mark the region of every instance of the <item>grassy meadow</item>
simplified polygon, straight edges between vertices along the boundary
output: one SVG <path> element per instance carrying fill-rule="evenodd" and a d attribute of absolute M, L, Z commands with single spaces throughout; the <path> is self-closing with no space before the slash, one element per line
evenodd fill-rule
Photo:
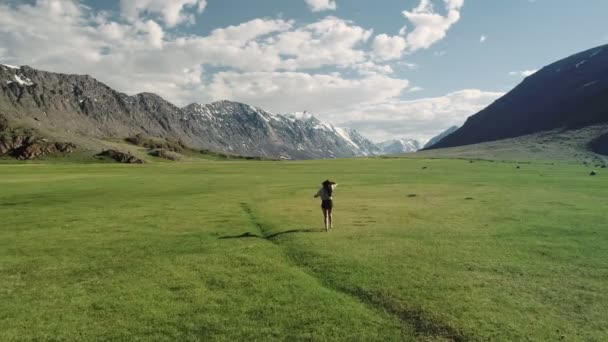
<path fill-rule="evenodd" d="M 579 165 L 542 163 L 522 164 L 482 161 L 402 159 L 398 158 L 292 162 L 210 161 L 137 165 L 56 163 L 0 163 L 0 341 L 77 341 L 100 340 L 125 341 L 220 341 L 251 340 L 326 341 L 491 340 L 608 341 L 608 174 L 589 177 L 589 169 Z M 335 198 L 335 230 L 323 233 L 320 203 L 312 197 L 326 177 L 339 182 Z"/>

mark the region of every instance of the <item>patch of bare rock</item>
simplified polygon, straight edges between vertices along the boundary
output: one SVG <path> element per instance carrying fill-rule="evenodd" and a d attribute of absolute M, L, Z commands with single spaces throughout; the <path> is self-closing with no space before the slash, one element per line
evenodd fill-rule
<path fill-rule="evenodd" d="M 76 149 L 76 145 L 68 142 L 52 142 L 46 139 L 27 133 L 21 134 L 17 132 L 5 132 L 0 133 L 0 155 L 5 155 L 13 157 L 20 160 L 29 160 L 48 155 L 69 154 L 73 153 Z"/>
<path fill-rule="evenodd" d="M 120 163 L 135 164 L 143 164 L 144 161 L 134 156 L 127 152 L 123 152 L 111 149 L 105 150 L 96 156 L 108 158 Z"/>

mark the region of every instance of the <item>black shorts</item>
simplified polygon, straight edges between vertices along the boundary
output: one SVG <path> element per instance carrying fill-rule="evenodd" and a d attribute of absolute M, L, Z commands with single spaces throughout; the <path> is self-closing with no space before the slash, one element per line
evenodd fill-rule
<path fill-rule="evenodd" d="M 333 201 L 331 200 L 323 200 L 321 206 L 322 209 L 324 209 L 328 210 L 333 209 Z"/>

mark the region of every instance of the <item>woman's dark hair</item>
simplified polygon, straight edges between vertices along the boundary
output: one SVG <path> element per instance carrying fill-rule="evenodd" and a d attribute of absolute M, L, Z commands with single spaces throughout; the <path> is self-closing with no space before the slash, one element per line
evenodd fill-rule
<path fill-rule="evenodd" d="M 322 185 L 325 190 L 327 194 L 327 195 L 331 197 L 333 194 L 333 189 L 331 185 L 334 184 L 334 183 L 328 180 L 326 180 L 326 181 L 322 183 Z"/>

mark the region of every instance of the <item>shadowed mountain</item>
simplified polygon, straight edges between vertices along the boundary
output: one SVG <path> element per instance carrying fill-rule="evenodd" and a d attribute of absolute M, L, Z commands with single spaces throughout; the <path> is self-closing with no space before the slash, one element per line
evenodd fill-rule
<path fill-rule="evenodd" d="M 457 126 L 453 126 L 436 136 L 430 139 L 428 143 L 423 148 L 427 149 L 435 145 L 445 138 L 446 137 L 454 132 L 460 128 Z"/>
<path fill-rule="evenodd" d="M 510 138 L 557 129 L 570 130 L 608 122 L 608 44 L 574 55 L 545 67 L 536 73 L 528 77 L 517 87 L 482 111 L 470 117 L 462 127 L 429 148 L 434 149 L 461 146 Z"/>

